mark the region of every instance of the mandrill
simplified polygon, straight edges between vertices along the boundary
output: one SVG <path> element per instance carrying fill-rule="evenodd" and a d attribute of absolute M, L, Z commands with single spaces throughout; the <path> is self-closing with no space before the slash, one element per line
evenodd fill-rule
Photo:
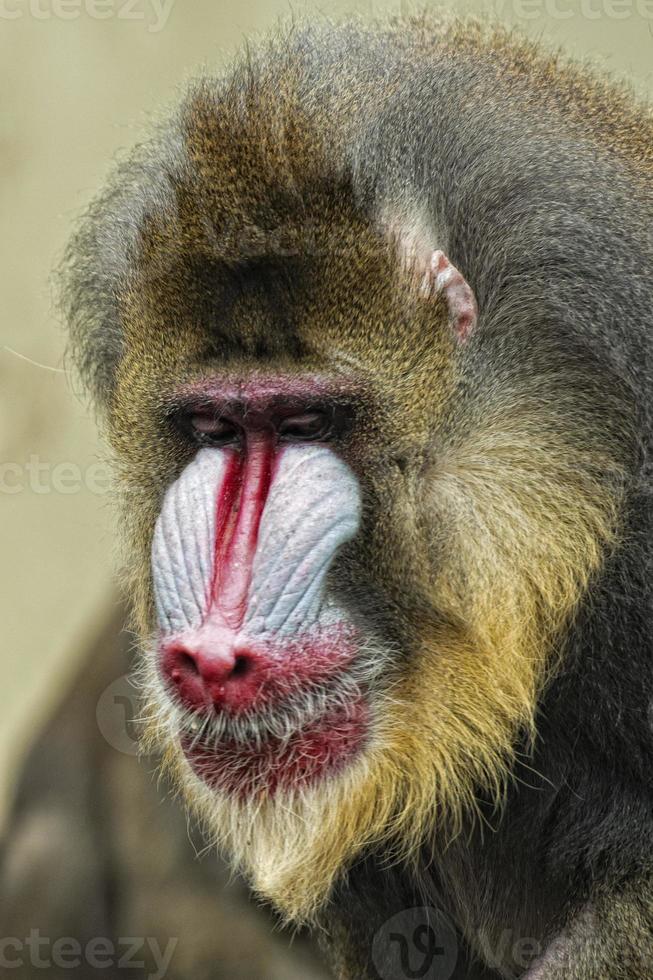
<path fill-rule="evenodd" d="M 129 586 L 143 651 L 140 671 L 147 722 L 144 736 L 210 836 L 289 922 L 312 924 L 327 949 L 335 976 L 351 980 L 527 978 L 531 980 L 650 980 L 653 976 L 653 674 L 651 567 L 651 349 L 653 342 L 653 118 L 628 92 L 499 29 L 423 16 L 376 24 L 293 26 L 249 50 L 224 76 L 199 78 L 169 120 L 120 167 L 82 221 L 64 260 L 63 302 L 79 367 L 100 408 L 115 464 Z"/>

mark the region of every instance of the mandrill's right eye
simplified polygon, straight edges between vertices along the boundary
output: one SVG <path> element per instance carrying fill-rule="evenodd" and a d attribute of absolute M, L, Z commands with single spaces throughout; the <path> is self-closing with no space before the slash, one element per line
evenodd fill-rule
<path fill-rule="evenodd" d="M 236 424 L 227 419 L 207 413 L 197 413 L 190 416 L 188 421 L 191 433 L 196 441 L 203 445 L 218 446 L 216 447 L 231 445 L 238 443 L 240 439 L 240 430 Z"/>

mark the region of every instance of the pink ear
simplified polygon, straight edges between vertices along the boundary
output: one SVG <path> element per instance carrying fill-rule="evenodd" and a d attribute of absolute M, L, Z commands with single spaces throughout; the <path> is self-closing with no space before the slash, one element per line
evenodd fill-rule
<path fill-rule="evenodd" d="M 442 293 L 448 305 L 451 328 L 460 341 L 465 341 L 476 325 L 478 310 L 474 294 L 470 286 L 459 271 L 441 250 L 434 250 L 430 256 L 420 287 L 422 294 L 426 296 L 433 296 Z"/>

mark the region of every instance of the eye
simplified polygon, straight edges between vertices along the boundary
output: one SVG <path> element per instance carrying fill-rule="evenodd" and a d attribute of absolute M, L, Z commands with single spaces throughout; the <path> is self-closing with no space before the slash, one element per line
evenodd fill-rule
<path fill-rule="evenodd" d="M 189 425 L 195 440 L 205 445 L 218 446 L 230 445 L 238 442 L 240 437 L 239 429 L 234 423 L 227 419 L 207 414 L 197 413 L 190 416 Z"/>
<path fill-rule="evenodd" d="M 279 437 L 287 441 L 310 441 L 322 439 L 329 435 L 331 427 L 330 421 L 324 413 L 317 411 L 313 411 L 287 417 L 281 420 L 278 427 Z"/>

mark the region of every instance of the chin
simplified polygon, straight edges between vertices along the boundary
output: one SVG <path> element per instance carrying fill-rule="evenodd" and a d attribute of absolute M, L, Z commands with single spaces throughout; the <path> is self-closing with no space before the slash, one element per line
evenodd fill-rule
<path fill-rule="evenodd" d="M 361 696 L 341 704 L 327 705 L 324 711 L 314 714 L 298 708 L 263 721 L 254 716 L 236 720 L 231 724 L 219 724 L 215 733 L 210 723 L 191 723 L 188 730 L 181 733 L 179 741 L 183 754 L 195 775 L 213 790 L 242 800 L 271 798 L 324 782 L 345 770 L 364 748 L 369 732 L 369 711 L 365 699 Z M 281 734 L 272 734 L 270 730 L 278 730 Z"/>

